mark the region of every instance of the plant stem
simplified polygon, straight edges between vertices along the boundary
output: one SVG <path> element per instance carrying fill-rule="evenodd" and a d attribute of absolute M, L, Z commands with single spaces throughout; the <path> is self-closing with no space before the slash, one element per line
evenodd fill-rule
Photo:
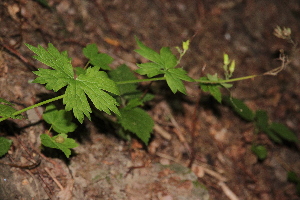
<path fill-rule="evenodd" d="M 155 81 L 166 80 L 166 78 L 164 77 L 160 77 L 159 78 L 155 78 L 143 79 L 139 79 L 133 80 L 121 81 L 115 83 L 118 85 L 124 84 L 135 83 L 144 82 Z"/>
<path fill-rule="evenodd" d="M 12 116 L 15 116 L 27 111 L 28 110 L 33 109 L 33 108 L 41 106 L 46 104 L 57 100 L 61 99 L 66 95 L 61 95 L 56 97 L 55 97 L 44 101 L 33 105 L 18 111 L 12 114 Z M 4 118 L 0 118 L 0 122 L 5 120 L 9 118 L 10 117 L 6 117 Z"/>
<path fill-rule="evenodd" d="M 260 76 L 263 76 L 261 75 L 252 75 L 248 76 L 242 77 L 231 79 L 215 81 L 205 80 L 200 80 L 202 79 L 195 80 L 195 82 L 204 83 L 213 84 L 226 83 L 239 81 L 243 80 L 250 79 Z M 125 84 L 136 83 L 142 82 L 157 81 L 166 80 L 166 78 L 164 77 L 160 77 L 158 78 L 140 79 L 131 80 L 123 81 L 116 82 L 117 85 Z"/>
<path fill-rule="evenodd" d="M 194 81 L 201 83 L 215 84 L 224 83 L 234 82 L 243 80 L 250 79 L 260 76 L 264 75 L 262 74 L 260 75 L 253 75 L 242 77 L 231 79 L 224 80 L 214 81 L 201 80 L 199 79 Z"/>

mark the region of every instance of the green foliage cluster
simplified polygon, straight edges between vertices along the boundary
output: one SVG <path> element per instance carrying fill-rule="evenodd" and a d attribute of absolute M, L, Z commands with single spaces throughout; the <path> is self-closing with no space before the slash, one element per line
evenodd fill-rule
<path fill-rule="evenodd" d="M 279 144 L 283 144 L 284 142 L 299 143 L 299 141 L 295 133 L 291 131 L 288 127 L 281 123 L 274 122 L 270 122 L 266 111 L 260 110 L 254 112 L 241 100 L 234 98 L 230 98 L 226 97 L 225 102 L 230 105 L 235 112 L 243 119 L 247 121 L 255 123 L 258 132 L 260 132 L 264 133 L 274 142 Z M 252 146 L 252 150 L 257 156 L 260 160 L 264 160 L 267 156 L 267 151 L 266 147 L 262 145 L 255 144 Z"/>
<path fill-rule="evenodd" d="M 147 145 L 149 141 L 154 124 L 153 120 L 143 108 L 144 103 L 152 99 L 153 95 L 144 93 L 138 89 L 137 83 L 151 81 L 166 81 L 168 85 L 173 93 L 180 92 L 186 95 L 186 89 L 182 81 L 196 82 L 202 90 L 211 94 L 218 102 L 222 102 L 222 96 L 219 88 L 224 88 L 228 89 L 232 86 L 231 82 L 257 77 L 259 75 L 230 79 L 235 69 L 235 64 L 234 60 L 230 60 L 228 55 L 224 53 L 224 61 L 223 66 L 225 79 L 220 78 L 217 74 L 205 76 L 195 80 L 188 76 L 186 71 L 182 68 L 178 66 L 182 57 L 187 51 L 189 47 L 189 41 L 183 42 L 182 47 L 176 47 L 179 54 L 179 58 L 176 57 L 168 47 L 162 47 L 158 53 L 145 45 L 137 39 L 136 40 L 139 49 L 134 51 L 150 61 L 146 63 L 136 64 L 139 68 L 135 72 L 141 75 L 145 75 L 149 78 L 141 79 L 137 79 L 134 73 L 125 65 L 121 65 L 113 70 L 109 66 L 114 59 L 107 54 L 99 53 L 96 44 L 89 44 L 83 50 L 83 54 L 89 60 L 84 68 L 73 68 L 71 61 L 66 52 L 59 52 L 50 42 L 47 48 L 44 48 L 40 45 L 36 47 L 26 44 L 29 49 L 37 55 L 33 57 L 51 68 L 49 69 L 38 68 L 38 71 L 32 72 L 38 76 L 32 83 L 44 84 L 47 89 L 55 92 L 64 90 L 64 94 L 18 111 L 13 108 L 13 104 L 5 100 L 0 98 L 0 122 L 9 118 L 23 118 L 20 114 L 32 108 L 48 104 L 42 118 L 51 125 L 49 132 L 53 129 L 52 134 L 41 134 L 40 137 L 43 145 L 51 148 L 61 149 L 68 158 L 71 154 L 71 148 L 78 146 L 75 140 L 68 137 L 68 133 L 73 132 L 77 127 L 73 120 L 73 116 L 77 119 L 79 123 L 83 123 L 85 117 L 91 120 L 91 113 L 97 110 L 116 117 L 115 123 L 118 128 L 119 135 L 124 138 L 128 138 L 133 134 Z M 272 140 L 279 143 L 283 140 L 295 142 L 297 138 L 285 126 L 275 123 L 269 124 L 268 120 L 263 112 L 258 112 L 254 114 L 242 103 L 236 99 L 230 99 L 228 102 L 232 103 L 234 109 L 243 117 L 249 121 L 255 121 L 259 129 L 267 133 Z M 11 144 L 10 140 L 0 137 L 0 156 L 4 155 L 8 150 Z M 59 111 L 51 102 L 56 101 L 61 99 L 65 108 Z M 262 152 L 261 146 L 253 152 Z"/>
<path fill-rule="evenodd" d="M 166 80 L 171 89 L 175 93 L 179 91 L 186 94 L 186 90 L 182 81 L 193 81 L 182 68 L 176 68 L 181 58 L 188 49 L 189 41 L 183 43 L 183 49 L 177 48 L 180 53 L 180 59 L 176 58 L 169 48 L 164 47 L 160 50 L 160 54 L 151 49 L 136 39 L 139 48 L 135 51 L 152 62 L 137 65 L 141 68 L 135 71 L 142 75 L 147 75 L 150 79 L 146 79 L 138 80 L 130 69 L 126 65 L 122 65 L 113 71 L 109 65 L 113 60 L 109 55 L 98 52 L 97 44 L 89 44 L 83 49 L 83 53 L 89 61 L 85 68 L 73 68 L 71 61 L 66 52 L 59 52 L 50 42 L 47 49 L 40 46 L 36 47 L 26 44 L 29 49 L 37 55 L 33 57 L 52 69 L 45 69 L 41 68 L 33 72 L 37 77 L 32 83 L 45 84 L 46 89 L 56 92 L 63 89 L 65 94 L 34 105 L 19 111 L 16 111 L 11 103 L 3 99 L 0 99 L 0 121 L 10 118 L 18 118 L 23 117 L 19 114 L 35 107 L 49 104 L 43 114 L 43 118 L 58 135 L 52 137 L 47 134 L 41 134 L 41 140 L 43 145 L 51 148 L 61 149 L 68 158 L 71 153 L 70 149 L 79 145 L 74 140 L 68 137 L 67 133 L 72 132 L 76 129 L 76 124 L 72 122 L 73 115 L 81 124 L 86 116 L 89 120 L 94 108 L 110 115 L 114 114 L 117 120 L 119 135 L 127 138 L 132 132 L 147 145 L 149 141 L 154 124 L 154 122 L 147 112 L 141 108 L 144 103 L 152 99 L 153 95 L 144 93 L 137 89 L 137 82 L 146 81 Z M 7 152 L 11 144 L 11 140 L 1 137 L 1 156 Z M 50 102 L 62 99 L 65 109 L 59 110 Z M 151 77 L 160 75 L 163 77 L 155 78 Z"/>

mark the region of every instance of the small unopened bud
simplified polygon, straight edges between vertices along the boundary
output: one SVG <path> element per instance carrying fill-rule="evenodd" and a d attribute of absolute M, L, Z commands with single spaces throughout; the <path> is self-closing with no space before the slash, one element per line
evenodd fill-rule
<path fill-rule="evenodd" d="M 185 43 L 184 41 L 182 45 L 183 46 L 183 50 L 186 51 L 190 48 L 189 47 L 190 42 L 188 39 Z"/>
<path fill-rule="evenodd" d="M 232 61 L 229 67 L 229 72 L 231 76 L 233 72 L 234 72 L 235 68 L 235 60 L 232 60 Z"/>
<path fill-rule="evenodd" d="M 228 54 L 224 53 L 223 58 L 224 62 L 223 60 L 224 65 L 228 65 L 230 62 Z"/>

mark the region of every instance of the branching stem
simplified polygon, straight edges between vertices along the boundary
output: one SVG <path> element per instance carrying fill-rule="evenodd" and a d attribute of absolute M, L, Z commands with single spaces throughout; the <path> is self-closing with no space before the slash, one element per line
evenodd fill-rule
<path fill-rule="evenodd" d="M 262 74 L 260 75 L 253 75 L 242 77 L 230 79 L 217 81 L 201 80 L 200 79 L 196 80 L 195 81 L 195 82 L 202 83 L 213 84 L 226 83 L 239 81 L 244 80 L 251 79 L 260 76 L 264 75 Z M 124 84 L 137 83 L 142 82 L 157 81 L 166 80 L 166 78 L 164 77 L 160 77 L 158 78 L 139 79 L 133 80 L 121 81 L 115 83 L 118 85 Z"/>
<path fill-rule="evenodd" d="M 249 79 L 250 79 L 263 75 L 252 75 L 248 76 L 242 77 L 232 79 L 216 81 L 199 80 L 201 79 L 196 80 L 194 81 L 200 83 L 215 84 L 226 83 L 239 81 Z M 33 105 L 25 108 L 16 112 L 12 114 L 12 116 L 16 116 L 31 109 L 41 106 L 46 104 L 63 98 L 66 95 L 61 95 L 44 101 Z M 141 79 L 122 81 L 116 82 L 117 85 L 126 84 L 143 82 L 156 81 L 166 80 L 166 78 L 164 77 L 158 77 L 160 78 L 155 78 Z M 10 117 L 2 117 L 4 118 L 0 118 L 0 122 L 5 120 L 9 118 Z"/>

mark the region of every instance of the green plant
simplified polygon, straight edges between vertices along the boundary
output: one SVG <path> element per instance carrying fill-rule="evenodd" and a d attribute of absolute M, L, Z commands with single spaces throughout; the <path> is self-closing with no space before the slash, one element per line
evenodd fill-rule
<path fill-rule="evenodd" d="M 224 54 L 224 63 L 223 68 L 225 72 L 225 79 L 220 78 L 217 74 L 205 76 L 195 80 L 188 76 L 186 71 L 178 66 L 181 59 L 189 47 L 189 41 L 183 42 L 182 47 L 176 47 L 179 54 L 179 59 L 174 55 L 168 47 L 162 47 L 158 53 L 146 46 L 140 41 L 136 39 L 139 49 L 135 50 L 139 54 L 151 62 L 136 64 L 139 68 L 135 72 L 141 75 L 145 75 L 149 78 L 143 79 L 137 79 L 125 64 L 113 70 L 108 66 L 113 60 L 109 55 L 98 52 L 98 47 L 94 44 L 89 44 L 83 49 L 83 53 L 89 61 L 84 68 L 73 68 L 71 64 L 71 59 L 67 56 L 67 52 L 59 52 L 50 42 L 47 49 L 40 46 L 36 47 L 26 44 L 29 49 L 37 55 L 33 57 L 53 69 L 41 69 L 32 72 L 38 76 L 32 83 L 45 84 L 46 89 L 55 91 L 64 91 L 64 94 L 48 100 L 39 103 L 18 111 L 14 109 L 12 104 L 3 99 L 0 99 L 0 111 L 1 121 L 11 118 L 22 118 L 20 114 L 30 109 L 47 104 L 62 99 L 62 103 L 66 106 L 64 110 L 57 110 L 55 106 L 51 104 L 47 106 L 43 117 L 46 122 L 50 124 L 53 130 L 59 134 L 52 137 L 47 134 L 40 135 L 43 146 L 60 149 L 69 157 L 71 153 L 70 149 L 78 145 L 74 140 L 68 137 L 67 133 L 74 131 L 76 126 L 72 121 L 72 113 L 79 122 L 83 123 L 84 117 L 91 119 L 90 114 L 94 111 L 103 111 L 107 114 L 117 116 L 114 122 L 118 128 L 119 135 L 126 139 L 132 133 L 134 134 L 147 145 L 149 141 L 154 123 L 151 117 L 141 107 L 147 101 L 151 100 L 154 95 L 145 94 L 137 89 L 137 83 L 141 82 L 162 81 L 166 81 L 168 85 L 173 93 L 180 92 L 186 95 L 186 89 L 182 81 L 196 82 L 205 91 L 209 92 L 216 98 L 218 102 L 222 102 L 222 96 L 219 88 L 230 88 L 232 82 L 253 78 L 262 75 L 254 75 L 238 78 L 230 79 L 235 68 L 235 62 L 230 60 L 227 54 Z M 5 143 L 5 148 L 1 146 L 0 156 L 9 150 L 9 140 L 0 137 L 0 142 Z M 234 98 L 231 102 L 239 103 Z"/>
<path fill-rule="evenodd" d="M 43 6 L 47 8 L 51 8 L 50 7 L 47 0 L 34 0 Z"/>
<path fill-rule="evenodd" d="M 259 160 L 263 160 L 266 159 L 268 152 L 265 146 L 261 145 L 252 145 L 251 149 L 253 153 L 257 156 Z"/>
<path fill-rule="evenodd" d="M 287 173 L 287 177 L 288 181 L 289 181 L 295 184 L 296 186 L 296 191 L 298 196 L 300 196 L 300 179 L 294 171 L 290 171 Z"/>
<path fill-rule="evenodd" d="M 272 141 L 279 144 L 283 144 L 285 142 L 298 143 L 299 141 L 295 133 L 291 131 L 288 127 L 283 124 L 275 122 L 270 122 L 270 121 L 266 112 L 267 111 L 259 110 L 255 112 L 253 111 L 242 101 L 238 99 L 226 97 L 224 98 L 227 104 L 231 106 L 236 113 L 243 119 L 247 121 L 252 122 L 256 125 L 257 131 L 257 132 L 261 132 L 266 134 Z M 267 149 L 262 145 L 260 145 L 254 144 L 251 149 L 252 149 L 253 153 L 255 153 L 260 160 L 264 160 L 267 156 Z"/>

